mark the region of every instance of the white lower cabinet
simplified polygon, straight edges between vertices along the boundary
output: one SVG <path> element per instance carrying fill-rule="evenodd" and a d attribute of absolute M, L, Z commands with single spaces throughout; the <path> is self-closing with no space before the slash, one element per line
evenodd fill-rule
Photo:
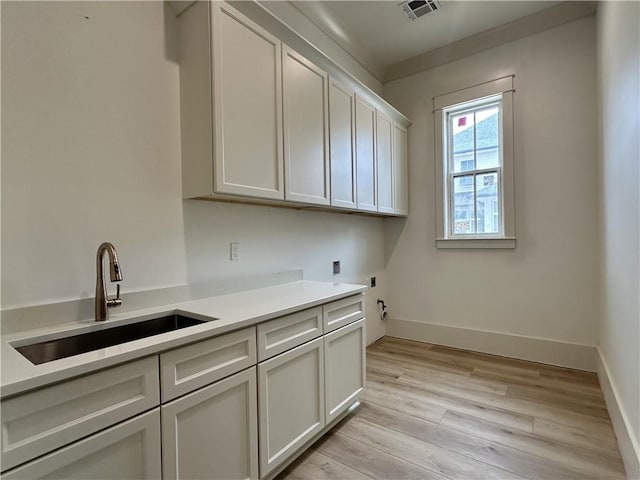
<path fill-rule="evenodd" d="M 258 479 L 257 410 L 256 369 L 253 367 L 162 406 L 162 410 L 163 479 Z"/>
<path fill-rule="evenodd" d="M 357 294 L 270 320 L 263 323 L 178 348 L 2 400 L 1 457 L 3 479 L 219 479 L 230 480 L 271 478 L 295 457 L 308 442 L 320 436 L 356 402 L 364 386 L 364 296 Z"/>
<path fill-rule="evenodd" d="M 161 477 L 160 432 L 160 415 L 159 408 L 156 409 L 76 442 L 7 472 L 3 473 L 2 478 L 7 480 L 24 479 L 63 479 L 67 480 L 108 479 L 118 480 L 125 479 L 142 479 L 157 480 Z"/>
<path fill-rule="evenodd" d="M 324 387 L 324 359 L 323 338 L 321 337 L 258 364 L 259 403 L 259 421 L 260 471 L 261 477 L 265 477 L 293 453 L 319 432 L 325 426 Z"/>
<path fill-rule="evenodd" d="M 355 401 L 358 395 L 363 391 L 365 383 L 365 361 L 363 353 L 365 346 L 365 320 L 361 319 L 324 336 L 325 364 L 325 414 L 327 423 L 331 422 L 351 406 Z"/>

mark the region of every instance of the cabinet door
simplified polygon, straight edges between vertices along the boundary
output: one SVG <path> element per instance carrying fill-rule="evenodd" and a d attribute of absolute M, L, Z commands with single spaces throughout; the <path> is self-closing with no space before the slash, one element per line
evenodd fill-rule
<path fill-rule="evenodd" d="M 162 445 L 163 479 L 258 479 L 257 444 L 257 410 L 256 369 L 253 367 L 162 406 Z"/>
<path fill-rule="evenodd" d="M 283 46 L 283 91 L 285 186 L 285 197 L 288 200 L 325 205 L 330 203 L 330 180 L 328 146 L 328 75 L 322 70 L 290 48 Z"/>
<path fill-rule="evenodd" d="M 156 480 L 161 477 L 160 434 L 160 419 L 159 408 L 151 411 L 72 444 L 15 469 L 4 473 L 2 477 L 7 480 L 24 479 L 63 479 L 67 480 L 106 479 L 120 480 L 125 479 L 143 479 Z"/>
<path fill-rule="evenodd" d="M 355 123 L 355 98 L 354 91 L 330 78 L 329 95 L 330 106 L 329 104 L 330 152 L 331 187 L 331 205 L 341 207 L 356 208 L 356 169 L 354 149 Z"/>
<path fill-rule="evenodd" d="M 211 2 L 214 110 L 214 148 L 215 156 L 214 183 L 216 192 L 279 199 L 284 199 L 283 178 L 281 78 L 281 42 L 232 8 L 222 2 Z"/>
<path fill-rule="evenodd" d="M 394 213 L 401 215 L 408 215 L 408 168 L 407 145 L 407 130 L 398 124 L 394 124 L 393 149 L 394 177 Z"/>
<path fill-rule="evenodd" d="M 361 319 L 324 336 L 325 357 L 326 405 L 326 420 L 328 424 L 352 405 L 364 389 L 365 381 L 365 335 L 364 330 L 365 320 Z"/>
<path fill-rule="evenodd" d="M 323 338 L 321 337 L 268 360 L 258 365 L 260 436 L 260 471 L 262 477 L 270 473 L 293 453 L 321 430 L 325 426 L 324 407 L 324 363 Z"/>
<path fill-rule="evenodd" d="M 377 211 L 377 191 L 375 145 L 375 130 L 376 110 L 363 99 L 356 94 L 356 168 L 357 208 L 360 210 L 373 211 Z"/>
<path fill-rule="evenodd" d="M 384 213 L 394 213 L 393 146 L 393 121 L 381 112 L 377 110 L 376 115 L 376 148 L 377 170 L 377 187 L 378 211 Z"/>

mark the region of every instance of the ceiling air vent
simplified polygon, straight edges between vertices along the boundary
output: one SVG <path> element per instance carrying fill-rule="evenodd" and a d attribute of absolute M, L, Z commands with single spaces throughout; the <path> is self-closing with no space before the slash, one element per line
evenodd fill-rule
<path fill-rule="evenodd" d="M 403 12 L 409 20 L 414 21 L 418 18 L 429 13 L 437 10 L 441 8 L 440 2 L 437 0 L 414 0 L 410 1 L 405 1 L 399 4 Z"/>

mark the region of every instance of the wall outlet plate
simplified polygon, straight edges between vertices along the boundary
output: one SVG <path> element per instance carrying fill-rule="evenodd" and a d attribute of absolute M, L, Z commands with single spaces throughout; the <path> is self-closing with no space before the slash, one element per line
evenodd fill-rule
<path fill-rule="evenodd" d="M 238 242 L 234 242 L 230 244 L 230 260 L 233 261 L 239 261 L 240 257 L 240 245 Z"/>
<path fill-rule="evenodd" d="M 333 275 L 341 274 L 340 273 L 341 268 L 340 261 L 334 261 L 333 264 Z"/>

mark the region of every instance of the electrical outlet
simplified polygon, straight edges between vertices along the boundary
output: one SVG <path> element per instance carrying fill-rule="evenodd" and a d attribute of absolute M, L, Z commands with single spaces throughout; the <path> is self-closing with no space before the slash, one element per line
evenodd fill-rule
<path fill-rule="evenodd" d="M 233 261 L 239 261 L 240 259 L 240 245 L 238 242 L 234 242 L 230 244 L 230 260 Z"/>
<path fill-rule="evenodd" d="M 371 277 L 370 280 L 370 287 L 376 287 L 376 277 Z"/>
<path fill-rule="evenodd" d="M 340 261 L 334 261 L 333 264 L 333 275 L 341 274 L 340 273 L 340 268 L 341 270 Z"/>

